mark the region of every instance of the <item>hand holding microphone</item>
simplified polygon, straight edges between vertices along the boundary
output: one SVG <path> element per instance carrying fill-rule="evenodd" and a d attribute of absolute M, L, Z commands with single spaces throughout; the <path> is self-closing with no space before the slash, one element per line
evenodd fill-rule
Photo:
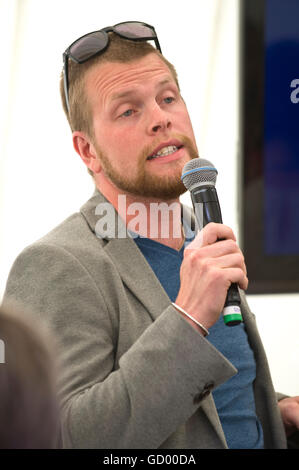
<path fill-rule="evenodd" d="M 181 268 L 181 287 L 175 303 L 208 328 L 212 326 L 223 312 L 225 323 L 229 326 L 238 325 L 242 320 L 238 284 L 243 289 L 247 288 L 248 283 L 244 258 L 236 242 L 234 234 L 230 228 L 222 224 L 221 212 L 215 186 L 217 171 L 209 161 L 198 158 L 192 160 L 185 165 L 182 175 L 183 182 L 190 191 L 197 223 L 201 230 L 185 250 L 184 258 Z"/>

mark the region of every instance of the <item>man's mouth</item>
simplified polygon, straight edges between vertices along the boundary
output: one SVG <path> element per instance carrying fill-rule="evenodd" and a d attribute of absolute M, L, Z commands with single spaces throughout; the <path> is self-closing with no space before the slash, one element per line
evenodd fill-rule
<path fill-rule="evenodd" d="M 182 145 L 180 146 L 170 145 L 162 148 L 156 153 L 148 157 L 147 160 L 152 160 L 152 159 L 164 157 L 170 155 L 178 150 L 184 146 Z"/>

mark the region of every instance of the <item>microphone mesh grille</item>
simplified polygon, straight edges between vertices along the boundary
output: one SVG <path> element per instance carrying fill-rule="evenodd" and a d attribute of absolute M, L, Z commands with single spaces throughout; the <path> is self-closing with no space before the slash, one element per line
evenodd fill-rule
<path fill-rule="evenodd" d="M 196 158 L 191 160 L 184 166 L 181 179 L 182 179 L 183 183 L 188 190 L 194 185 L 202 183 L 206 183 L 212 185 L 216 185 L 217 171 L 213 164 L 209 161 L 201 158 Z"/>

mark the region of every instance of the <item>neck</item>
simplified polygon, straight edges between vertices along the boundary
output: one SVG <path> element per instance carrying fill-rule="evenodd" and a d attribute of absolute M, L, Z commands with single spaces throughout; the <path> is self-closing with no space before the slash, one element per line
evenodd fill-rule
<path fill-rule="evenodd" d="M 184 243 L 184 235 L 181 220 L 181 206 L 179 198 L 168 200 L 163 200 L 138 196 L 121 191 L 109 182 L 97 188 L 113 206 L 120 216 L 129 230 L 168 246 L 179 251 Z"/>

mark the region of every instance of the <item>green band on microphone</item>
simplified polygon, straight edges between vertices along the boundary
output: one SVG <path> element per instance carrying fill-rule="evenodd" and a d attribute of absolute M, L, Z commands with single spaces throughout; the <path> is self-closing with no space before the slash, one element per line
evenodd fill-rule
<path fill-rule="evenodd" d="M 224 323 L 228 326 L 234 326 L 240 324 L 242 321 L 242 316 L 240 308 L 235 306 L 228 306 L 224 308 L 223 313 L 223 317 Z"/>

